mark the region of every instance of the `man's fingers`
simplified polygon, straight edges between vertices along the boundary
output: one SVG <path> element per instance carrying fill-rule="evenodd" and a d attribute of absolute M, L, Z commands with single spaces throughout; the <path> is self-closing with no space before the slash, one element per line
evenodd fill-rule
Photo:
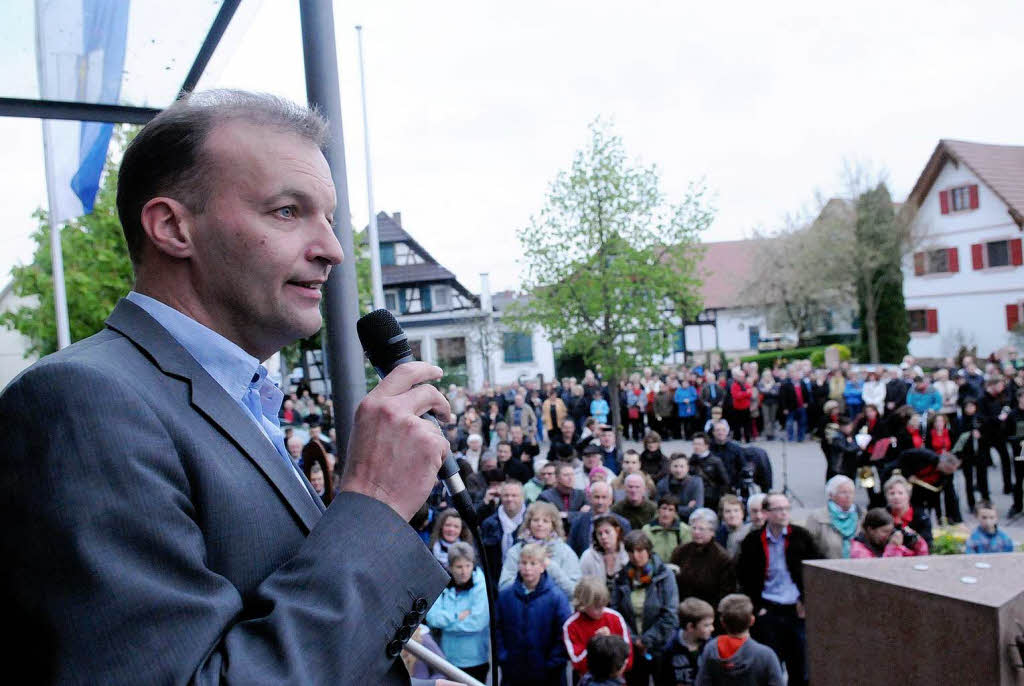
<path fill-rule="evenodd" d="M 399 365 L 382 379 L 373 392 L 386 396 L 394 396 L 399 395 L 419 384 L 439 380 L 444 372 L 438 367 L 425 362 L 415 361 Z"/>
<path fill-rule="evenodd" d="M 386 402 L 396 404 L 396 410 L 403 412 L 408 412 L 418 417 L 429 411 L 433 412 L 438 421 L 442 423 L 446 422 L 450 416 L 450 406 L 448 401 L 438 389 L 430 385 L 420 385 L 406 391 L 400 395 L 390 399 Z"/>

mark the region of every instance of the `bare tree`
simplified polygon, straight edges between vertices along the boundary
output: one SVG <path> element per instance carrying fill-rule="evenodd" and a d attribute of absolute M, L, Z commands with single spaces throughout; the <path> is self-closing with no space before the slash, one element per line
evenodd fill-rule
<path fill-rule="evenodd" d="M 815 326 L 825 312 L 835 307 L 842 299 L 841 291 L 830 277 L 828 270 L 831 259 L 827 243 L 811 222 L 796 216 L 787 216 L 782 229 L 773 234 L 755 230 L 754 238 L 761 241 L 756 251 L 757 258 L 743 290 L 745 304 L 769 310 L 769 321 L 779 321 L 784 327 L 794 330 L 800 339 Z"/>

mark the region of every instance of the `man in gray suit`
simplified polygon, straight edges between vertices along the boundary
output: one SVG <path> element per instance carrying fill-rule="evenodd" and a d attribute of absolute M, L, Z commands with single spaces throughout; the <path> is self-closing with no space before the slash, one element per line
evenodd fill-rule
<path fill-rule="evenodd" d="M 144 683 L 343 684 L 409 683 L 408 673 L 396 656 L 449 578 L 407 522 L 424 502 L 435 480 L 447 442 L 421 415 L 430 409 L 445 419 L 449 404 L 427 381 L 440 378 L 441 369 L 422 363 L 403 364 L 367 395 L 358 408 L 340 493 L 327 510 L 289 458 L 277 420 L 282 397 L 260 363 L 285 345 L 320 329 L 321 285 L 344 257 L 332 230 L 336 191 L 322 151 L 326 123 L 314 112 L 269 96 L 217 90 L 181 99 L 143 128 L 125 153 L 119 177 L 118 208 L 135 271 L 135 289 L 115 307 L 104 331 L 42 360 L 14 380 L 0 397 L 0 432 L 6 445 L 0 465 L 2 601 L 12 633 L 3 643 L 5 670 L 25 664 L 35 682 L 98 684 Z"/>

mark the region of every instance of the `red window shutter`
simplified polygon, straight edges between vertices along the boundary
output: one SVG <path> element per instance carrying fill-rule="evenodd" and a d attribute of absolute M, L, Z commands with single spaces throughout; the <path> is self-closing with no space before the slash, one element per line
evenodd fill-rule
<path fill-rule="evenodd" d="M 973 270 L 979 270 L 984 267 L 983 260 L 983 244 L 971 244 L 972 266 Z"/>
<path fill-rule="evenodd" d="M 1021 306 L 1015 303 L 1005 305 L 1006 311 L 1007 330 L 1011 331 L 1020 323 L 1020 314 Z"/>
<path fill-rule="evenodd" d="M 1021 266 L 1024 261 L 1024 255 L 1022 255 L 1022 239 L 1018 238 L 1009 240 L 1010 258 L 1011 264 L 1015 266 Z"/>
<path fill-rule="evenodd" d="M 947 249 L 948 259 L 948 268 L 950 273 L 956 273 L 959 271 L 958 248 L 955 247 Z"/>
<path fill-rule="evenodd" d="M 969 188 L 969 193 L 970 209 L 977 209 L 979 206 L 978 185 L 970 185 Z"/>
<path fill-rule="evenodd" d="M 933 309 L 926 310 L 927 331 L 930 333 L 938 333 L 937 310 Z"/>
<path fill-rule="evenodd" d="M 914 273 L 919 276 L 925 274 L 925 254 L 922 252 L 915 252 L 914 255 Z"/>
<path fill-rule="evenodd" d="M 939 196 L 940 202 L 941 214 L 945 215 L 949 213 L 949 190 L 939 192 Z"/>

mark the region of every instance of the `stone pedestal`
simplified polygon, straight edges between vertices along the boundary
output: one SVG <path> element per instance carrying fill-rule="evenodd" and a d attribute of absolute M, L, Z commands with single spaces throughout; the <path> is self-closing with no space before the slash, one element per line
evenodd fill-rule
<path fill-rule="evenodd" d="M 1024 554 L 1002 554 L 815 561 L 804 564 L 808 652 L 811 683 L 816 685 L 859 684 L 911 686 L 964 685 L 1006 686 L 1024 685 L 1024 670 L 1020 667 L 1022 658 L 1014 644 L 1024 625 Z M 977 568 L 978 563 L 988 564 L 988 568 Z"/>

